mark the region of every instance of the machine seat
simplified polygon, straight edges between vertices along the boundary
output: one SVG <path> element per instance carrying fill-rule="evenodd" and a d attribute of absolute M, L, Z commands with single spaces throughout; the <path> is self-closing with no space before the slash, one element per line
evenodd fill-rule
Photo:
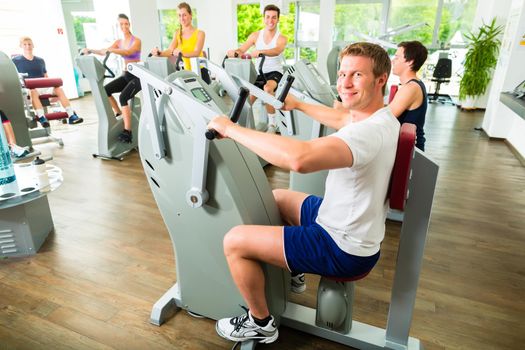
<path fill-rule="evenodd" d="M 59 87 L 63 85 L 63 80 L 60 78 L 29 78 L 24 80 L 24 84 L 27 89 L 46 88 L 50 88 Z M 54 112 L 52 113 L 46 113 L 45 115 L 48 120 L 62 120 L 69 117 L 66 112 Z M 51 100 L 57 97 L 56 95 L 52 94 L 42 94 L 38 97 L 42 103 L 44 107 L 50 106 Z"/>
<path fill-rule="evenodd" d="M 324 276 L 323 277 L 333 281 L 342 283 L 349 282 L 353 282 L 362 279 L 367 276 L 370 272 L 370 271 L 367 272 L 357 276 L 352 277 L 348 277 Z"/>

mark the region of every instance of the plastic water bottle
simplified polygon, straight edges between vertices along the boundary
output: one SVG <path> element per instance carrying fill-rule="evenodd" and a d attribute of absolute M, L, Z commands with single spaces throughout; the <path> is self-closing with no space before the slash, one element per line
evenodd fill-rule
<path fill-rule="evenodd" d="M 9 197 L 14 196 L 18 193 L 18 188 L 16 180 L 14 168 L 10 153 L 10 150 L 7 142 L 7 138 L 4 131 L 3 127 L 0 127 L 0 192 L 0 196 L 5 196 Z"/>

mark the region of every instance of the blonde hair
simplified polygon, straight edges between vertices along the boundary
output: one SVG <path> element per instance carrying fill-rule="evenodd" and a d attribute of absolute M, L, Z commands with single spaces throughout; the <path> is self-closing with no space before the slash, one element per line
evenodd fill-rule
<path fill-rule="evenodd" d="M 179 10 L 186 9 L 188 13 L 192 16 L 192 12 L 191 8 L 189 4 L 185 2 L 182 2 L 177 6 Z M 182 44 L 183 39 L 182 30 L 182 24 L 179 24 L 179 35 L 180 41 Z"/>
<path fill-rule="evenodd" d="M 26 41 L 31 41 L 29 42 L 33 43 L 32 39 L 28 36 L 22 36 L 21 38 L 20 36 L 19 43 L 21 45 Z"/>

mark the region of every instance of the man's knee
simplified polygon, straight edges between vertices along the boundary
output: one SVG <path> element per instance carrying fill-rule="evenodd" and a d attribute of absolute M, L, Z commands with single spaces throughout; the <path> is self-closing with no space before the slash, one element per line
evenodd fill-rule
<path fill-rule="evenodd" d="M 277 86 L 277 83 L 274 81 L 273 80 L 269 80 L 264 86 L 264 91 L 270 94 L 273 94 Z"/>
<path fill-rule="evenodd" d="M 277 205 L 279 208 L 280 206 L 283 202 L 285 198 L 287 190 L 283 189 L 275 189 L 272 191 Z"/>
<path fill-rule="evenodd" d="M 244 245 L 245 239 L 243 232 L 243 226 L 239 225 L 232 228 L 224 237 L 223 242 L 224 252 L 226 256 L 230 256 L 235 253 L 240 251 Z"/>

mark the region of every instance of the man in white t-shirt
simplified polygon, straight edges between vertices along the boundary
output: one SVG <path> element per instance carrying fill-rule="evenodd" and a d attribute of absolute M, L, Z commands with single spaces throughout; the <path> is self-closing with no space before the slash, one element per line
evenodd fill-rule
<path fill-rule="evenodd" d="M 263 12 L 265 28 L 263 30 L 254 32 L 250 34 L 246 42 L 237 49 L 228 51 L 227 56 L 231 58 L 238 56 L 240 57 L 252 47 L 256 48 L 251 51 L 251 57 L 257 58 L 257 68 L 260 61 L 259 55 L 262 54 L 266 56 L 262 69 L 262 76 L 259 72 L 254 85 L 273 95 L 283 74 L 283 63 L 284 59 L 282 55 L 287 43 L 287 38 L 280 33 L 278 29 L 278 25 L 280 14 L 280 10 L 277 6 L 270 4 L 265 7 Z M 275 110 L 271 105 L 266 105 L 269 121 L 269 132 L 275 132 L 276 127 L 275 116 Z M 250 96 L 250 102 L 254 103 L 255 97 Z"/>
<path fill-rule="evenodd" d="M 215 118 L 207 125 L 218 132 L 220 136 L 232 139 L 250 149 L 269 162 L 284 169 L 304 173 L 329 169 L 324 199 L 290 190 L 275 190 L 274 194 L 282 219 L 289 226 L 267 226 L 243 225 L 232 228 L 224 237 L 224 251 L 233 278 L 249 309 L 245 315 L 218 320 L 216 328 L 219 335 L 234 341 L 254 339 L 266 344 L 277 340 L 278 332 L 265 300 L 264 275 L 260 265 L 260 261 L 289 269 L 292 273 L 292 285 L 298 273 L 312 273 L 328 276 L 353 277 L 369 272 L 378 260 L 380 244 L 384 237 L 387 206 L 387 192 L 396 152 L 400 125 L 388 107 L 383 107 L 383 96 L 391 65 L 388 54 L 380 46 L 369 43 L 356 43 L 348 46 L 340 53 L 341 61 L 337 87 L 344 109 L 334 109 L 319 105 L 310 105 L 290 97 L 286 98 L 285 109 L 299 109 L 325 125 L 337 130 L 335 134 L 307 141 L 302 141 L 250 130 L 233 123 L 225 116 Z"/>

